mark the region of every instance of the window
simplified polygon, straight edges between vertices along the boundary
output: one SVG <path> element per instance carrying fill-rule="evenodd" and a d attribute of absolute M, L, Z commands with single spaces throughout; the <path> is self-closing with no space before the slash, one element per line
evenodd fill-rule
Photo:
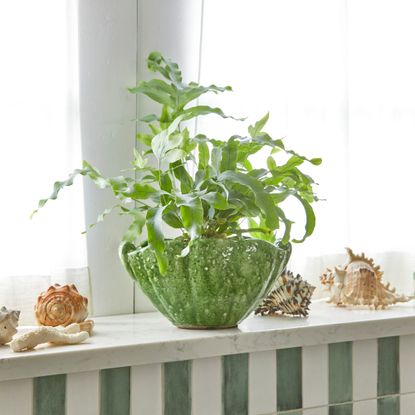
<path fill-rule="evenodd" d="M 3 3 L 0 7 L 1 92 L 0 105 L 1 120 L 0 168 L 2 195 L 0 225 L 1 232 L 0 241 L 1 262 L 0 271 L 0 304 L 22 310 L 22 321 L 28 323 L 33 322 L 33 308 L 38 294 L 52 283 L 74 283 L 85 295 L 89 295 L 85 237 L 80 233 L 85 228 L 82 186 L 77 186 L 70 192 L 65 193 L 59 203 L 50 203 L 47 211 L 41 211 L 31 222 L 29 216 L 40 198 L 51 193 L 53 180 L 66 177 L 69 171 L 79 165 L 81 160 L 81 151 L 79 130 L 77 20 L 74 2 L 44 0 L 40 2 L 24 1 Z"/>
<path fill-rule="evenodd" d="M 201 77 L 203 83 L 214 82 L 233 85 L 235 93 L 229 96 L 229 112 L 258 118 L 271 110 L 270 129 L 274 135 L 286 136 L 286 144 L 301 149 L 305 155 L 323 157 L 323 165 L 309 170 L 319 183 L 318 195 L 327 200 L 316 205 L 317 225 L 315 234 L 301 246 L 295 244 L 291 267 L 319 287 L 318 277 L 325 266 L 341 265 L 345 260 L 345 245 L 359 252 L 364 251 L 382 265 L 386 278 L 401 291 L 413 294 L 412 274 L 415 270 L 415 256 L 411 247 L 415 222 L 412 185 L 414 174 L 413 160 L 415 125 L 415 77 L 415 58 L 412 52 L 415 28 L 410 17 L 415 11 L 415 6 L 411 1 L 334 0 L 222 1 L 214 0 L 204 3 Z M 199 123 L 200 127 L 222 137 L 230 133 L 229 122 L 204 118 Z M 297 227 L 300 234 L 302 226 L 300 222 Z"/>
<path fill-rule="evenodd" d="M 327 200 L 316 205 L 317 225 L 315 234 L 302 246 L 295 246 L 291 267 L 319 287 L 318 277 L 325 266 L 344 262 L 344 245 L 367 253 L 383 266 L 386 279 L 407 294 L 412 294 L 412 274 L 415 270 L 415 256 L 411 251 L 415 217 L 412 213 L 413 139 L 415 132 L 415 59 L 411 53 L 415 30 L 411 20 L 415 7 L 409 0 L 292 0 L 194 0 L 126 0 L 122 2 L 29 0 L 0 5 L 0 37 L 2 56 L 0 110 L 2 114 L 0 164 L 2 181 L 1 230 L 0 305 L 25 308 L 29 317 L 37 294 L 52 282 L 74 281 L 80 290 L 93 299 L 93 312 L 98 315 L 150 310 L 151 306 L 122 269 L 117 256 L 117 247 L 125 224 L 116 217 L 111 217 L 85 236 L 79 234 L 112 202 L 111 193 L 102 193 L 86 182 L 84 195 L 80 183 L 64 192 L 57 203 L 52 202 L 30 223 L 27 219 L 37 200 L 49 194 L 53 180 L 62 179 L 85 158 L 109 175 L 116 174 L 130 162 L 136 127 L 132 120 L 152 111 L 147 102 L 128 93 L 126 88 L 146 76 L 145 59 L 151 50 L 159 50 L 181 64 L 188 79 L 233 86 L 235 92 L 224 97 L 226 112 L 256 120 L 270 110 L 269 132 L 276 137 L 286 136 L 286 143 L 308 155 L 323 157 L 324 165 L 309 170 L 319 183 L 318 196 Z M 212 117 L 200 118 L 197 129 L 222 138 L 243 131 L 241 124 Z M 88 268 L 92 287 L 89 292 Z"/>

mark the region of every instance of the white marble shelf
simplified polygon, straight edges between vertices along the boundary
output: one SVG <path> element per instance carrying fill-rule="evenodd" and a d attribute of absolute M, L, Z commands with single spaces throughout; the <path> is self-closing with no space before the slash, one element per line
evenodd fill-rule
<path fill-rule="evenodd" d="M 249 316 L 238 328 L 222 330 L 185 330 L 176 328 L 157 312 L 94 318 L 96 325 L 94 335 L 85 343 L 72 346 L 50 347 L 45 346 L 29 352 L 13 353 L 8 346 L 0 346 L 0 381 L 61 373 L 68 373 L 169 361 L 192 359 L 238 353 L 269 350 L 288 347 L 305 346 L 351 340 L 356 340 L 408 334 L 415 334 L 415 301 L 396 305 L 385 311 L 353 310 L 337 308 L 322 301 L 315 301 L 311 308 L 311 315 L 306 319 L 298 318 Z"/>

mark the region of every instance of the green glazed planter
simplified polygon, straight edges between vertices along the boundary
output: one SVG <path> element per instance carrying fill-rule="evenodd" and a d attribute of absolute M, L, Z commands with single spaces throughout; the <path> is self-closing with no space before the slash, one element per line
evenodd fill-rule
<path fill-rule="evenodd" d="M 126 269 L 159 311 L 178 327 L 196 329 L 213 329 L 233 327 L 247 317 L 268 292 L 285 267 L 291 254 L 291 245 L 279 246 L 262 240 L 237 237 L 228 239 L 210 238 L 201 238 L 193 241 L 187 256 L 179 256 L 187 244 L 180 238 L 165 241 L 165 253 L 168 259 L 167 275 L 160 275 L 154 251 L 148 246 L 138 247 L 127 241 L 120 246 L 120 257 Z"/>

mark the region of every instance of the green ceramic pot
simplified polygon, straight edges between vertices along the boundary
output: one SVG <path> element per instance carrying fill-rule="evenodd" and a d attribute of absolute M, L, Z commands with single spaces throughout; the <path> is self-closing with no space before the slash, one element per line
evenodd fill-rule
<path fill-rule="evenodd" d="M 120 257 L 125 267 L 134 280 L 138 282 L 143 291 L 149 298 L 157 309 L 175 325 L 182 328 L 207 329 L 226 328 L 233 327 L 247 317 L 268 292 L 287 264 L 291 251 L 291 245 L 277 246 L 262 240 L 235 237 L 227 239 L 211 238 L 201 238 L 193 241 L 187 256 L 181 257 L 180 254 L 187 244 L 180 238 L 165 241 L 165 250 L 168 260 L 168 267 L 166 275 L 160 275 L 154 251 L 148 246 L 137 247 L 127 241 L 120 246 Z"/>

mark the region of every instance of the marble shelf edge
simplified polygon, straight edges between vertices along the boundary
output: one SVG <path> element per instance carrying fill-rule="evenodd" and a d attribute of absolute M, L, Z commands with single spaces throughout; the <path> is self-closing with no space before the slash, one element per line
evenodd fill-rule
<path fill-rule="evenodd" d="M 158 313 L 148 313 L 95 318 L 96 324 L 95 335 L 84 344 L 72 346 L 54 347 L 47 347 L 24 353 L 14 353 L 6 346 L 0 347 L 0 381 L 34 377 L 63 373 L 74 373 L 109 368 L 194 359 L 224 355 L 339 342 L 393 336 L 415 334 L 415 308 L 414 301 L 385 311 L 345 310 L 332 307 L 318 300 L 314 305 L 309 319 L 267 318 L 251 316 L 236 329 L 213 331 L 198 331 L 177 329 Z"/>

